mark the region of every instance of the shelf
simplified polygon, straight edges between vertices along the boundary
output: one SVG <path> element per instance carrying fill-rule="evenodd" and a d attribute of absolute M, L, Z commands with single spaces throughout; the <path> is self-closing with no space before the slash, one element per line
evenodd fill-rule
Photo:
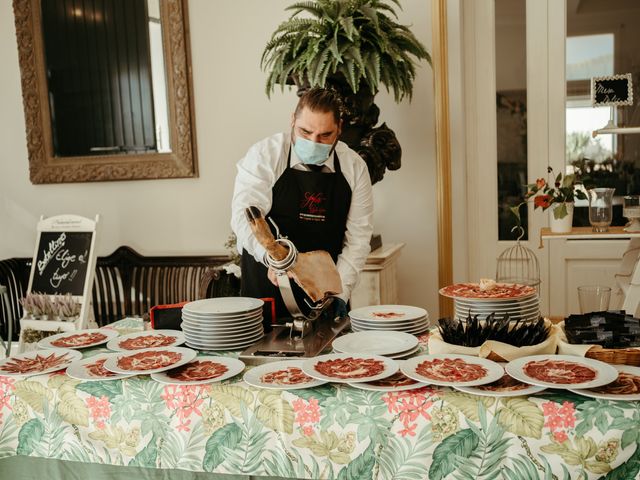
<path fill-rule="evenodd" d="M 611 239 L 627 239 L 640 237 L 640 232 L 626 232 L 622 226 L 610 226 L 608 232 L 593 232 L 591 227 L 574 227 L 570 233 L 552 233 L 549 227 L 541 228 L 540 233 L 540 248 L 543 248 L 543 240 L 548 239 L 602 240 Z"/>
<path fill-rule="evenodd" d="M 616 126 L 610 127 L 608 126 L 601 129 L 595 130 L 592 132 L 592 136 L 594 139 L 597 135 L 608 134 L 633 134 L 640 133 L 640 127 L 614 127 Z"/>

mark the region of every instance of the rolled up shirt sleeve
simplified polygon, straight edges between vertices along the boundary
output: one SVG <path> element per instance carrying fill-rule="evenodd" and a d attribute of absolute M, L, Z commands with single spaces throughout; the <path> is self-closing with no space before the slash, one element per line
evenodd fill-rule
<path fill-rule="evenodd" d="M 256 259 L 255 260 L 262 263 L 265 251 L 264 247 L 259 243 L 253 234 L 245 214 L 245 209 L 250 206 L 257 206 L 265 215 L 270 211 L 272 203 L 272 188 L 279 173 L 278 164 L 280 160 L 283 142 L 282 136 L 275 136 L 258 143 L 250 148 L 246 155 L 237 164 L 237 172 L 232 200 L 231 227 L 236 236 L 238 253 L 242 254 L 243 248 Z"/>
<path fill-rule="evenodd" d="M 367 257 L 370 252 L 370 241 L 373 230 L 373 202 L 372 187 L 366 163 L 354 152 L 349 152 L 357 157 L 353 165 L 353 172 L 345 171 L 345 178 L 352 180 L 352 199 L 347 219 L 343 250 L 337 260 L 337 268 L 342 281 L 343 292 L 338 297 L 348 301 L 357 283 L 359 275 L 365 264 Z M 348 172 L 353 174 L 347 176 Z"/>

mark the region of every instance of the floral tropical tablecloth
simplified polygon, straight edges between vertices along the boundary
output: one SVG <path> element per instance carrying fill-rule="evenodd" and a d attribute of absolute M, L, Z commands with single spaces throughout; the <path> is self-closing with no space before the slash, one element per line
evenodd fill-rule
<path fill-rule="evenodd" d="M 0 376 L 0 457 L 29 456 L 100 464 L 179 469 L 190 471 L 303 478 L 352 479 L 501 479 L 514 480 L 586 478 L 625 479 L 640 478 L 640 402 L 618 402 L 595 400 L 558 391 L 547 391 L 535 396 L 500 399 L 464 394 L 448 388 L 428 387 L 406 392 L 373 392 L 342 385 L 327 384 L 313 389 L 285 391 L 260 390 L 247 386 L 239 376 L 223 384 L 199 386 L 177 386 L 158 383 L 144 376 L 112 381 L 82 382 L 58 373 L 19 379 Z"/>

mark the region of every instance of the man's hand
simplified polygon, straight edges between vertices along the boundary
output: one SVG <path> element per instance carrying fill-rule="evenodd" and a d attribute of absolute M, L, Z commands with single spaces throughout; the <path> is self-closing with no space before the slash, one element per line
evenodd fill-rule
<path fill-rule="evenodd" d="M 342 318 L 347 316 L 348 314 L 347 305 L 345 301 L 338 297 L 334 297 L 333 305 L 334 311 L 334 318 L 337 317 Z"/>
<path fill-rule="evenodd" d="M 277 280 L 277 275 L 274 269 L 270 267 L 268 269 L 268 277 L 271 282 L 274 286 L 279 287 Z M 287 272 L 287 274 L 290 279 L 293 278 L 293 274 L 291 272 Z"/>

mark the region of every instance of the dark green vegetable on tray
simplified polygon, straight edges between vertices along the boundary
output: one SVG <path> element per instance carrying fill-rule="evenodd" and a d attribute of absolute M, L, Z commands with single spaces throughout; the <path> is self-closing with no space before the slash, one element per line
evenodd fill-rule
<path fill-rule="evenodd" d="M 439 331 L 444 341 L 450 344 L 471 347 L 476 347 L 488 340 L 494 340 L 518 347 L 535 345 L 544 342 L 549 336 L 550 328 L 545 323 L 544 319 L 540 318 L 537 322 L 522 322 L 518 320 L 514 322 L 510 321 L 509 314 L 498 319 L 493 312 L 487 316 L 484 320 L 480 320 L 478 314 L 472 317 L 470 313 L 464 321 L 458 319 L 444 318 L 439 319 Z"/>

